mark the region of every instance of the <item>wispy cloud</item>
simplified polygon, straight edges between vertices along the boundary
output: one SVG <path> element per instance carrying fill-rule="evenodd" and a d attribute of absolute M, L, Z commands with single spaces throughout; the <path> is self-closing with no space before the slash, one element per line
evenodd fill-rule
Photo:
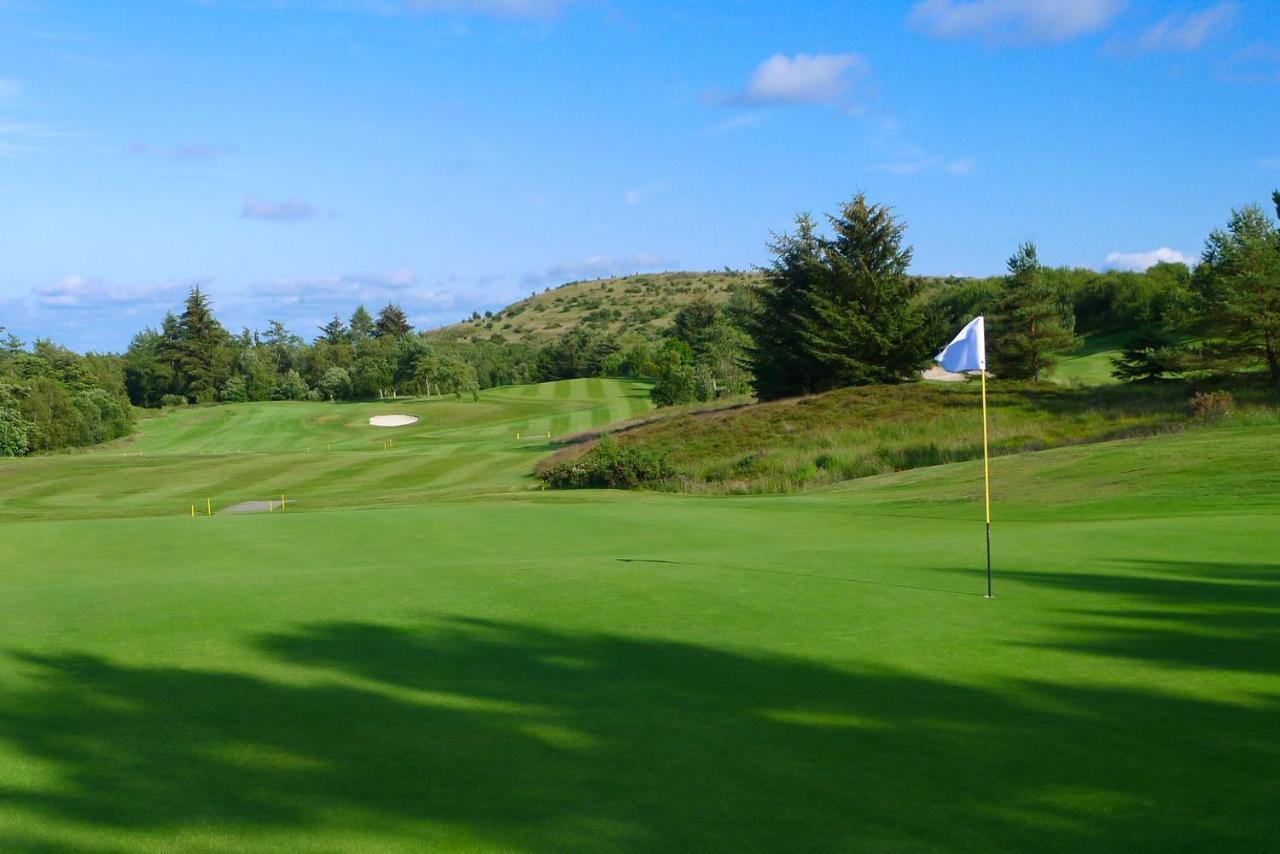
<path fill-rule="evenodd" d="M 66 275 L 35 290 L 33 294 L 34 301 L 42 307 L 99 311 L 105 309 L 114 309 L 132 315 L 152 307 L 168 305 L 185 294 L 189 283 L 174 281 L 151 283 L 114 283 L 95 276 L 74 273 Z"/>
<path fill-rule="evenodd" d="M 1262 158 L 1257 161 L 1257 163 L 1260 168 L 1272 170 L 1280 170 L 1280 158 Z"/>
<path fill-rule="evenodd" d="M 763 61 L 753 72 L 745 88 L 733 101 L 759 105 L 837 103 L 845 99 L 853 81 L 869 72 L 868 62 L 860 55 L 855 53 L 825 54 L 800 54 L 792 56 L 776 54 Z"/>
<path fill-rule="evenodd" d="M 1016 43 L 1060 42 L 1103 30 L 1109 26 L 1125 5 L 1124 0 L 925 0 L 914 5 L 908 20 L 913 27 L 933 37 L 943 39 L 977 39 L 989 44 Z"/>
<path fill-rule="evenodd" d="M 756 111 L 740 113 L 717 122 L 705 129 L 704 134 L 710 136 L 722 136 L 755 127 L 761 124 L 766 118 L 765 111 Z"/>
<path fill-rule="evenodd" d="M 956 176 L 970 175 L 976 168 L 977 164 L 975 158 L 965 158 L 950 160 L 936 156 L 916 156 L 878 163 L 870 168 L 875 171 L 898 176 L 911 176 L 941 172 Z"/>
<path fill-rule="evenodd" d="M 545 20 L 558 17 L 574 0 L 404 0 L 403 7 L 408 11 L 424 13 L 440 13 L 469 16 L 480 16 L 504 19 Z"/>
<path fill-rule="evenodd" d="M 252 218 L 278 222 L 294 222 L 313 217 L 319 212 L 312 203 L 296 198 L 292 198 L 281 201 L 266 201 L 250 195 L 243 202 L 240 217 L 245 218 Z"/>
<path fill-rule="evenodd" d="M 19 81 L 12 79 L 0 78 L 0 98 L 9 98 L 17 95 L 22 91 L 23 87 Z"/>
<path fill-rule="evenodd" d="M 1167 247 L 1162 247 L 1157 249 L 1144 252 L 1110 252 L 1106 258 L 1106 266 L 1115 269 L 1135 271 L 1143 271 L 1161 262 L 1178 263 L 1193 267 L 1199 259 Z"/>
<path fill-rule="evenodd" d="M 676 266 L 673 262 L 651 253 L 640 252 L 623 257 L 615 257 L 604 255 L 595 255 L 580 259 L 565 261 L 537 271 L 530 271 L 521 278 L 524 287 L 539 287 L 580 280 L 658 271 Z"/>
<path fill-rule="evenodd" d="M 624 198 L 627 205 L 632 206 L 636 206 L 640 205 L 669 188 L 670 185 L 668 181 L 659 181 L 640 187 L 629 190 L 625 193 Z"/>
<path fill-rule="evenodd" d="M 126 147 L 126 152 L 139 157 L 157 156 L 162 157 L 170 157 L 181 160 L 212 160 L 234 152 L 233 147 L 201 142 L 191 142 L 168 146 L 157 146 L 144 142 L 135 142 Z"/>
<path fill-rule="evenodd" d="M 1265 41 L 1256 41 L 1233 53 L 1219 72 L 1218 77 L 1226 82 L 1262 84 L 1280 83 L 1280 47 Z"/>
<path fill-rule="evenodd" d="M 1238 16 L 1238 5 L 1234 2 L 1220 2 L 1199 12 L 1181 12 L 1168 15 L 1130 40 L 1118 39 L 1108 45 L 1109 51 L 1120 54 L 1138 55 L 1154 53 L 1190 53 L 1200 50 L 1208 41 L 1230 30 Z"/>

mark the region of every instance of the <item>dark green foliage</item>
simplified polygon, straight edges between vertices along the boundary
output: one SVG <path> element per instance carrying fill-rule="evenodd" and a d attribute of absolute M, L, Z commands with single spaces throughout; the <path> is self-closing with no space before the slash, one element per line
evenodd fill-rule
<path fill-rule="evenodd" d="M 34 427 L 23 415 L 20 409 L 19 388 L 0 382 L 0 456 L 22 456 L 30 450 L 30 435 Z"/>
<path fill-rule="evenodd" d="M 299 373 L 294 370 L 289 370 L 272 390 L 270 399 L 277 400 L 288 400 L 297 401 L 306 399 L 309 389 Z"/>
<path fill-rule="evenodd" d="M 1190 350 L 1175 334 L 1157 327 L 1140 332 L 1123 350 L 1121 356 L 1112 360 L 1114 377 L 1123 381 L 1156 381 L 1185 371 L 1190 361 Z"/>
<path fill-rule="evenodd" d="M 243 376 L 238 374 L 230 377 L 224 385 L 219 397 L 223 402 L 236 403 L 249 401 L 247 385 Z"/>
<path fill-rule="evenodd" d="M 374 330 L 374 336 L 394 340 L 410 333 L 412 328 L 408 321 L 406 313 L 397 305 L 388 303 L 379 313 Z M 353 318 L 353 328 L 356 323 Z"/>
<path fill-rule="evenodd" d="M 629 489 L 662 483 L 675 477 L 677 473 L 664 451 L 630 446 L 622 446 L 607 436 L 597 442 L 595 446 L 578 460 L 554 464 L 541 471 L 539 475 L 550 488 L 602 488 Z"/>
<path fill-rule="evenodd" d="M 1208 338 L 1204 353 L 1211 365 L 1227 369 L 1247 369 L 1261 365 L 1267 370 L 1273 385 L 1280 390 L 1280 232 L 1259 206 L 1252 205 L 1233 212 L 1226 229 L 1214 229 L 1206 243 L 1202 263 L 1196 272 L 1195 285 L 1204 303 Z"/>
<path fill-rule="evenodd" d="M 776 238 L 770 248 L 774 257 L 759 295 L 759 306 L 750 330 L 754 341 L 752 356 L 756 392 L 764 400 L 852 385 L 899 382 L 913 379 L 928 360 L 935 335 L 915 299 L 920 284 L 906 275 L 913 250 L 903 245 L 905 226 L 896 220 L 889 208 L 869 203 L 860 193 L 828 219 L 833 235 L 829 238 L 819 235 L 810 217 L 798 217 L 795 233 Z"/>
<path fill-rule="evenodd" d="M 352 382 L 348 371 L 343 368 L 334 366 L 327 369 L 317 385 L 317 389 L 323 398 L 332 401 L 350 399 L 352 392 Z"/>
<path fill-rule="evenodd" d="M 349 341 L 350 334 L 346 326 L 336 313 L 332 320 L 322 326 L 317 327 L 321 334 L 316 338 L 316 342 L 324 342 L 331 345 L 337 345 Z"/>
<path fill-rule="evenodd" d="M 1074 317 L 1059 293 L 1043 276 L 1034 243 L 1022 244 L 1010 259 L 1002 293 L 987 329 L 989 365 L 999 377 L 1014 379 L 1032 379 L 1038 381 L 1055 364 L 1054 354 L 1074 348 L 1078 343 L 1073 333 Z"/>
<path fill-rule="evenodd" d="M 374 320 L 365 307 L 361 305 L 354 310 L 349 322 L 349 333 L 352 340 L 357 346 L 363 341 L 374 336 L 376 329 Z"/>

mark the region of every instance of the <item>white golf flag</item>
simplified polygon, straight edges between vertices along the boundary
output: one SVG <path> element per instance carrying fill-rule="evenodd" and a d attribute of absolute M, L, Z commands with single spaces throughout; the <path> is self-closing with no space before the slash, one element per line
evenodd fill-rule
<path fill-rule="evenodd" d="M 985 371 L 986 365 L 984 316 L 978 316 L 969 322 L 934 359 L 945 369 L 951 372 L 959 372 L 979 370 Z"/>

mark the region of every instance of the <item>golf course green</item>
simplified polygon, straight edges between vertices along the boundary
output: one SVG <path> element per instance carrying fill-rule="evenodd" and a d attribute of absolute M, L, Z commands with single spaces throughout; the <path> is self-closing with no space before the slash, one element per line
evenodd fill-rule
<path fill-rule="evenodd" d="M 538 491 L 530 469 L 561 437 L 647 412 L 645 385 L 596 379 L 484 390 L 479 400 L 415 399 L 362 404 L 260 403 L 181 409 L 143 422 L 135 438 L 84 453 L 5 460 L 0 475 L 0 851 L 983 851 L 1274 851 L 1280 831 L 1280 485 L 1274 460 L 1280 425 L 1224 426 L 993 459 L 995 599 L 985 599 L 980 461 L 915 469 L 788 496 L 697 496 L 648 492 Z M 240 502 L 276 499 L 288 495 L 286 512 L 202 515 Z M 369 427 L 378 413 L 419 416 L 407 427 Z"/>

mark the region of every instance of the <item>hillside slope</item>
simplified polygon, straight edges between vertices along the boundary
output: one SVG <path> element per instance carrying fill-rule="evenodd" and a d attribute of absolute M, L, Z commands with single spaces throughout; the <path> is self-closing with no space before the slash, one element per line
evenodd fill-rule
<path fill-rule="evenodd" d="M 925 383 L 840 389 L 820 395 L 653 419 L 613 434 L 618 445 L 650 451 L 671 461 L 678 475 L 662 484 L 670 488 L 719 492 L 786 492 L 880 474 L 973 459 L 981 456 L 982 423 L 980 389 L 976 382 L 959 383 Z M 998 456 L 1061 446 L 1178 431 L 1197 424 L 1190 411 L 1191 387 L 1181 384 L 1065 387 L 1049 383 L 1033 384 L 993 382 L 989 394 L 991 452 Z M 592 441 L 565 448 L 540 464 L 538 472 L 554 484 L 565 485 L 563 464 L 571 465 L 592 452 Z M 1275 405 L 1258 401 L 1256 411 L 1246 402 L 1238 418 L 1275 423 Z"/>
<path fill-rule="evenodd" d="M 669 326 L 676 312 L 683 306 L 702 297 L 714 303 L 726 302 L 736 288 L 757 284 L 761 279 L 759 273 L 727 272 L 671 272 L 575 282 L 534 294 L 495 313 L 436 330 L 433 335 L 467 341 L 495 340 L 513 342 L 546 343 L 576 328 L 612 336 L 632 334 L 651 339 L 657 337 Z"/>

